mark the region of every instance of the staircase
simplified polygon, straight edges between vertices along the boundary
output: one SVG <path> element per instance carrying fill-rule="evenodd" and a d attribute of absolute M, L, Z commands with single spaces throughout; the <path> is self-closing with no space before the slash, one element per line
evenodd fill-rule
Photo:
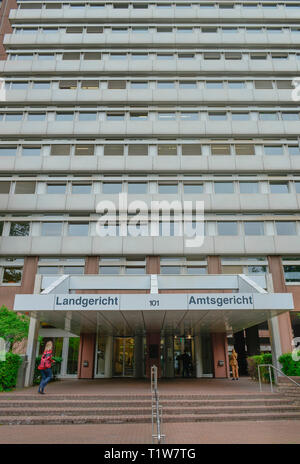
<path fill-rule="evenodd" d="M 278 380 L 278 392 L 287 397 L 294 400 L 295 404 L 300 404 L 300 386 L 298 386 L 289 380 L 285 377 L 279 377 Z M 300 377 L 290 377 L 295 381 L 300 385 Z"/>
<path fill-rule="evenodd" d="M 43 396 L 36 394 L 6 394 L 0 394 L 0 425 L 75 424 L 92 424 L 151 423 L 151 395 L 83 395 L 47 394 Z M 300 402 L 282 393 L 267 393 L 228 395 L 180 395 L 171 393 L 160 395 L 160 403 L 163 407 L 163 422 L 198 422 L 255 421 L 293 419 L 300 419 Z"/>

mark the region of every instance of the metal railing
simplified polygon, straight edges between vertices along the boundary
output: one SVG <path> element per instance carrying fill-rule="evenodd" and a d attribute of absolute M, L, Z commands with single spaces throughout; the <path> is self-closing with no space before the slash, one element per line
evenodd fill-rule
<path fill-rule="evenodd" d="M 151 366 L 151 382 L 152 404 L 152 443 L 154 444 L 156 439 L 158 444 L 162 444 L 164 442 L 165 436 L 162 432 L 162 408 L 159 404 L 159 398 L 157 384 L 157 366 Z"/>
<path fill-rule="evenodd" d="M 260 391 L 262 391 L 262 386 L 260 368 L 263 367 L 268 367 L 269 376 L 270 380 L 271 392 L 273 392 L 273 383 L 272 379 L 271 368 L 275 369 L 277 371 L 282 375 L 288 378 L 288 379 L 299 387 L 300 387 L 300 384 L 298 383 L 290 377 L 288 376 L 278 368 L 271 364 L 262 364 L 258 365 L 258 375 L 259 381 Z"/>

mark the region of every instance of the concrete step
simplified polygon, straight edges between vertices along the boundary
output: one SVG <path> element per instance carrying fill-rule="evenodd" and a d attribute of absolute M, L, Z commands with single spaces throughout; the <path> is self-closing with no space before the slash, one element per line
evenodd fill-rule
<path fill-rule="evenodd" d="M 293 404 L 293 400 L 287 397 L 281 397 L 283 398 L 271 399 L 256 399 L 238 400 L 234 399 L 230 400 L 183 400 L 181 401 L 161 399 L 160 404 L 165 407 L 188 407 L 219 406 L 217 407 L 228 406 L 233 407 L 242 405 L 245 406 L 276 406 L 274 405 L 280 406 Z M 96 400 L 92 401 L 82 400 L 57 400 L 53 406 L 55 408 L 64 408 L 68 407 L 77 408 L 99 407 L 108 408 L 127 408 L 132 406 L 135 407 L 151 407 L 152 402 L 150 396 L 148 399 L 135 401 L 111 401 Z M 0 401 L 0 410 L 4 408 L 35 408 L 42 409 L 49 408 L 49 403 L 46 397 L 43 397 L 44 401 L 34 400 L 13 401 L 15 400 Z"/>
<path fill-rule="evenodd" d="M 29 417 L 36 416 L 100 416 L 113 416 L 117 417 L 126 416 L 133 416 L 137 417 L 145 415 L 151 416 L 151 407 L 145 408 L 135 407 L 119 409 L 121 408 L 72 408 L 68 407 L 63 409 L 51 408 L 46 408 L 41 409 L 13 408 L 4 408 L 0 410 L 0 421 L 2 416 L 23 416 L 25 415 Z M 286 406 L 250 406 L 229 407 L 225 406 L 221 407 L 175 407 L 171 408 L 167 407 L 163 407 L 163 414 L 168 416 L 201 415 L 233 415 L 239 413 L 243 414 L 250 413 L 285 413 L 289 412 L 300 413 L 300 406 L 290 405 Z"/>
<path fill-rule="evenodd" d="M 67 424 L 113 424 L 136 423 L 151 423 L 151 415 L 140 416 L 136 417 L 127 415 L 122 417 L 116 416 L 20 416 L 16 417 L 8 416 L 2 416 L 0 419 L 0 425 L 41 425 L 58 424 L 62 425 Z M 205 415 L 207 414 L 197 415 L 198 414 L 176 416 L 174 415 L 163 415 L 163 422 L 165 423 L 200 422 L 221 422 L 244 421 L 261 421 L 284 420 L 300 420 L 300 413 L 293 413 L 288 412 L 284 413 L 249 413 L 223 414 Z"/>

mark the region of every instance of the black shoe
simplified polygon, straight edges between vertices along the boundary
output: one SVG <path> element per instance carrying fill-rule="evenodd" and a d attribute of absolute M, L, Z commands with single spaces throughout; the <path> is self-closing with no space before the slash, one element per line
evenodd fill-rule
<path fill-rule="evenodd" d="M 40 391 L 38 391 L 38 393 L 42 394 L 46 394 L 44 392 Z"/>

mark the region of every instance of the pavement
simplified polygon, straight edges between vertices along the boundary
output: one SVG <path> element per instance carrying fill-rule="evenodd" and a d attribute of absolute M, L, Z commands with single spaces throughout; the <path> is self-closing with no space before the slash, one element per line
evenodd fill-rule
<path fill-rule="evenodd" d="M 202 423 L 163 423 L 163 432 L 166 436 L 165 444 L 300 444 L 300 420 L 279 420 L 275 421 L 216 422 Z M 152 444 L 152 433 L 151 424 L 76 424 L 72 425 L 24 425 L 0 426 L 0 444 L 145 444 Z M 149 380 L 121 379 L 111 379 L 75 380 L 62 380 L 48 384 L 43 400 L 47 401 L 47 395 L 76 394 L 82 395 L 109 394 L 115 395 L 120 394 L 129 395 L 150 394 L 150 387 Z M 241 378 L 238 382 L 227 379 L 179 379 L 161 380 L 158 384 L 160 394 L 183 394 L 234 395 L 259 392 L 258 383 L 248 378 Z M 20 395 L 31 395 L 36 393 L 38 387 L 21 388 L 9 393 L 12 397 Z M 270 391 L 270 385 L 263 385 L 264 393 Z M 0 393 L 0 400 L 2 395 L 8 395 Z"/>

